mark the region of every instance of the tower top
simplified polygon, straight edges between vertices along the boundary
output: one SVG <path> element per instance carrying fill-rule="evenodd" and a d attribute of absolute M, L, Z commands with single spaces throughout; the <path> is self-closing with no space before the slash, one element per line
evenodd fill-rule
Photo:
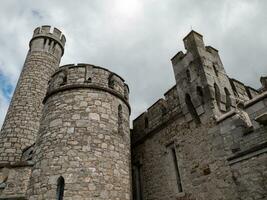
<path fill-rule="evenodd" d="M 194 50 L 197 48 L 195 47 L 204 48 L 204 45 L 203 36 L 197 32 L 193 30 L 191 31 L 190 31 L 188 35 L 184 37 L 184 40 L 183 38 L 185 48 L 187 51 Z"/>
<path fill-rule="evenodd" d="M 33 36 L 30 42 L 30 47 L 32 42 L 32 41 L 38 38 L 47 38 L 51 39 L 55 42 L 58 43 L 62 50 L 63 53 L 64 51 L 64 47 L 66 42 L 66 38 L 65 37 L 60 30 L 54 27 L 54 28 L 48 25 L 44 25 L 39 27 L 38 27 L 34 30 L 33 35 Z"/>

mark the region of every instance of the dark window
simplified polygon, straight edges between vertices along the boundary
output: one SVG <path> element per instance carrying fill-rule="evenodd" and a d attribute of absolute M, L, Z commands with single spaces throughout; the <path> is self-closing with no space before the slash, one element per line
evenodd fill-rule
<path fill-rule="evenodd" d="M 226 88 L 224 88 L 225 93 L 226 97 L 226 102 L 225 107 L 226 105 L 226 111 L 229 111 L 231 107 L 231 99 L 229 90 Z"/>
<path fill-rule="evenodd" d="M 167 148 L 171 166 L 172 166 L 172 170 L 170 170 L 170 182 L 172 182 L 172 184 L 176 184 L 177 186 L 177 192 L 183 192 L 182 181 L 181 183 L 181 178 L 179 170 L 179 165 L 177 157 L 176 147 L 174 143 L 175 142 L 173 142 L 169 144 L 165 147 Z"/>
<path fill-rule="evenodd" d="M 200 124 L 201 122 L 196 110 L 191 100 L 191 98 L 189 94 L 186 94 L 185 96 L 185 100 L 187 107 L 189 111 L 189 112 L 194 120 L 196 124 Z"/>
<path fill-rule="evenodd" d="M 92 78 L 90 76 L 87 80 L 88 83 L 91 83 L 92 82 Z"/>
<path fill-rule="evenodd" d="M 118 107 L 118 132 L 121 132 L 122 130 L 123 119 L 122 112 L 122 107 L 120 104 Z"/>
<path fill-rule="evenodd" d="M 173 145 L 170 150 L 171 150 L 171 153 L 173 160 L 175 170 L 176 178 L 178 189 L 179 192 L 182 192 L 183 191 L 181 181 L 180 175 L 179 171 L 177 158 L 176 151 L 174 145 Z"/>
<path fill-rule="evenodd" d="M 253 98 L 251 92 L 248 87 L 244 87 L 246 88 L 246 92 L 250 100 L 251 99 Z"/>
<path fill-rule="evenodd" d="M 215 97 L 218 107 L 220 108 L 221 97 L 219 88 L 217 84 L 215 83 L 214 83 Z"/>
<path fill-rule="evenodd" d="M 145 128 L 148 128 L 149 126 L 149 122 L 147 117 L 145 117 Z"/>
<path fill-rule="evenodd" d="M 218 77 L 218 70 L 216 66 L 215 65 L 214 63 L 213 65 L 213 69 L 217 77 Z"/>
<path fill-rule="evenodd" d="M 199 97 L 202 104 L 204 104 L 204 96 L 202 88 L 199 86 L 197 86 L 197 94 Z"/>
<path fill-rule="evenodd" d="M 191 80 L 191 75 L 189 69 L 187 69 L 186 72 L 187 81 L 190 82 Z"/>
<path fill-rule="evenodd" d="M 113 89 L 114 89 L 115 84 L 114 75 L 112 74 L 111 73 L 108 79 L 108 86 Z"/>
<path fill-rule="evenodd" d="M 57 195 L 56 193 L 57 197 L 56 195 L 56 200 L 63 200 L 64 193 L 64 189 L 65 183 L 64 178 L 61 176 L 60 176 L 57 181 Z"/>
<path fill-rule="evenodd" d="M 141 165 L 139 164 L 134 164 L 133 167 L 133 200 L 143 200 L 142 192 L 142 188 L 141 173 Z"/>

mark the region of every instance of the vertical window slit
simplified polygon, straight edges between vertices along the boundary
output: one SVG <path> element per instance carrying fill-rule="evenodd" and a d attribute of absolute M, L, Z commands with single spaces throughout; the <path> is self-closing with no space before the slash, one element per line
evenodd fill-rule
<path fill-rule="evenodd" d="M 186 72 L 187 81 L 190 82 L 191 80 L 191 75 L 189 69 L 187 69 Z"/>
<path fill-rule="evenodd" d="M 172 148 L 171 146 L 171 153 L 174 165 L 175 170 L 176 178 L 178 189 L 179 192 L 183 192 L 181 181 L 179 170 L 178 162 L 176 152 L 174 145 L 173 146 Z"/>
<path fill-rule="evenodd" d="M 136 200 L 143 200 L 142 191 L 141 173 L 141 165 L 139 164 L 135 164 L 133 167 L 133 199 Z"/>
<path fill-rule="evenodd" d="M 123 119 L 122 112 L 122 107 L 120 104 L 118 107 L 118 132 L 120 132 L 121 134 L 122 130 Z"/>
<path fill-rule="evenodd" d="M 220 109 L 221 98 L 220 91 L 218 86 L 215 82 L 214 85 L 215 97 L 217 104 L 217 105 Z"/>
<path fill-rule="evenodd" d="M 185 102 L 189 111 L 189 112 L 194 120 L 196 124 L 200 124 L 201 122 L 197 112 L 192 102 L 191 98 L 189 94 L 186 94 L 185 97 Z"/>
<path fill-rule="evenodd" d="M 65 182 L 63 177 L 61 176 L 60 176 L 57 181 L 57 195 L 56 199 L 59 200 L 63 200 L 64 192 Z"/>
<path fill-rule="evenodd" d="M 149 122 L 147 117 L 145 117 L 145 128 L 148 128 L 149 126 Z"/>
<path fill-rule="evenodd" d="M 231 99 L 229 90 L 226 88 L 224 88 L 225 93 L 226 97 L 226 104 L 225 102 L 226 111 L 229 111 L 231 108 Z"/>

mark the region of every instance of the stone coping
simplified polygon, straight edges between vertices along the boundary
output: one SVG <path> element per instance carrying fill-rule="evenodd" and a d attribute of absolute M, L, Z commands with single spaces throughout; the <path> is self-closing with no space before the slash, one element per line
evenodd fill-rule
<path fill-rule="evenodd" d="M 66 90 L 83 89 L 92 89 L 99 90 L 110 93 L 111 94 L 117 97 L 123 101 L 127 106 L 129 110 L 129 113 L 131 113 L 131 108 L 129 103 L 122 95 L 115 91 L 109 88 L 100 86 L 98 85 L 92 84 L 88 85 L 82 84 L 73 84 L 71 85 L 66 85 L 56 89 L 47 94 L 43 101 L 43 104 L 45 104 L 45 103 L 49 97 L 59 92 L 68 91 Z"/>

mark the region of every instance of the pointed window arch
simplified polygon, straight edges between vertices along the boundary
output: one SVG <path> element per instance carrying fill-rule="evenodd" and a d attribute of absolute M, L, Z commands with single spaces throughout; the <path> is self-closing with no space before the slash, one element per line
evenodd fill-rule
<path fill-rule="evenodd" d="M 229 111 L 231 108 L 231 99 L 229 90 L 226 88 L 224 88 L 225 93 L 226 97 L 226 102 L 225 107 L 226 105 L 226 111 Z"/>
<path fill-rule="evenodd" d="M 215 65 L 214 63 L 213 65 L 213 69 L 217 77 L 218 77 L 219 73 L 218 75 L 218 70 L 216 66 Z"/>
<path fill-rule="evenodd" d="M 215 97 L 218 107 L 220 108 L 221 98 L 220 90 L 217 84 L 215 83 L 214 83 Z"/>
<path fill-rule="evenodd" d="M 197 85 L 196 91 L 197 89 L 197 95 L 198 95 L 202 105 L 203 103 L 204 105 L 204 96 L 202 87 L 198 86 Z"/>
<path fill-rule="evenodd" d="M 192 102 L 190 95 L 187 93 L 186 92 L 185 98 L 185 102 L 189 111 L 189 112 L 194 120 L 196 124 L 200 124 L 201 122 L 196 110 Z"/>
<path fill-rule="evenodd" d="M 63 177 L 61 176 L 60 176 L 57 181 L 57 193 L 56 200 L 63 200 L 64 193 L 65 181 Z"/>

